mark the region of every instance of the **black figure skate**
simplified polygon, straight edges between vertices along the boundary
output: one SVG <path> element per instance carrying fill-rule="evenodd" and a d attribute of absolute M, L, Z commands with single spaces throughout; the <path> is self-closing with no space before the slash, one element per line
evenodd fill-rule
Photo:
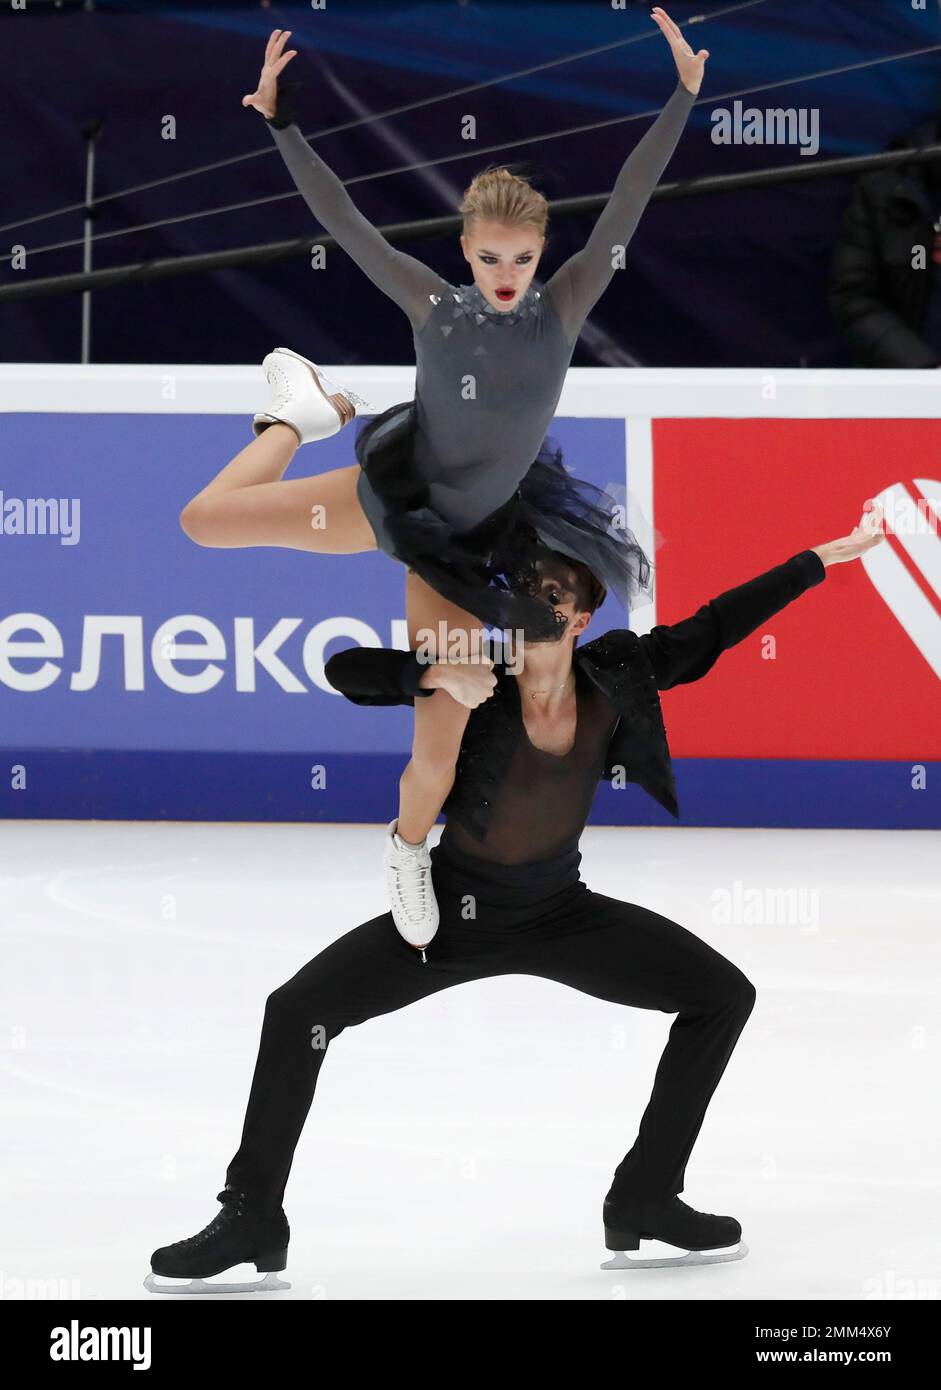
<path fill-rule="evenodd" d="M 166 1293 L 233 1293 L 282 1290 L 292 1287 L 276 1275 L 286 1267 L 290 1228 L 282 1208 L 274 1215 L 262 1216 L 252 1210 L 245 1194 L 227 1187 L 216 1196 L 224 1207 L 203 1230 L 194 1236 L 156 1250 L 151 1258 L 152 1270 L 143 1283 L 147 1291 Z M 206 1279 L 241 1263 L 254 1263 L 263 1280 L 245 1283 L 205 1283 Z M 190 1280 L 188 1284 L 165 1284 L 157 1282 L 157 1277 Z"/>
<path fill-rule="evenodd" d="M 712 1264 L 743 1259 L 749 1248 L 741 1239 L 741 1227 L 736 1218 L 695 1211 L 675 1195 L 654 1212 L 641 1216 L 608 1194 L 603 1209 L 606 1249 L 618 1252 L 614 1258 L 602 1264 L 601 1269 L 614 1270 Z M 674 1248 L 666 1251 L 651 1249 L 641 1252 L 641 1241 L 652 1241 Z"/>

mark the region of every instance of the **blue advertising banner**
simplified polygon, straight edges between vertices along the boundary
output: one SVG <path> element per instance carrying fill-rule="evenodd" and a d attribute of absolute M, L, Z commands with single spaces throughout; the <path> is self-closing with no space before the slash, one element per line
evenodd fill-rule
<path fill-rule="evenodd" d="M 362 819 L 394 804 L 395 782 L 410 748 L 412 713 L 408 707 L 361 709 L 332 690 L 322 672 L 331 653 L 352 644 L 407 647 L 403 568 L 380 552 L 340 557 L 274 548 L 220 549 L 200 547 L 183 533 L 178 516 L 188 500 L 249 441 L 245 419 L 229 415 L 26 413 L 6 415 L 0 545 L 0 746 L 10 767 L 23 763 L 25 786 L 3 798 L 0 815 L 193 818 Z M 622 419 L 559 419 L 552 429 L 570 467 L 600 486 L 625 482 L 625 433 Z M 287 475 L 295 477 L 355 463 L 352 429 L 299 451 Z M 594 619 L 598 630 L 628 622 L 611 597 Z"/>
<path fill-rule="evenodd" d="M 333 651 L 352 644 L 406 647 L 404 571 L 381 552 L 338 557 L 276 548 L 212 549 L 198 546 L 183 533 L 178 518 L 187 501 L 249 441 L 247 413 L 174 413 L 10 410 L 3 417 L 3 466 L 0 510 L 0 817 L 284 821 L 390 821 L 396 812 L 398 778 L 409 754 L 412 709 L 356 707 L 327 686 L 322 667 Z M 894 761 L 703 758 L 674 760 L 683 825 L 912 827 L 941 825 L 934 764 L 924 796 L 902 796 L 911 769 Z M 558 417 L 550 431 L 574 472 L 598 485 L 635 488 L 625 439 L 644 439 L 619 415 L 594 416 Z M 673 819 L 637 787 L 601 785 L 591 820 L 606 824 L 665 824 Z M 352 429 L 298 452 L 288 478 L 353 463 Z M 593 621 L 592 636 L 630 621 L 611 597 Z M 651 495 L 651 460 L 639 444 L 634 472 L 643 476 L 639 496 Z"/>

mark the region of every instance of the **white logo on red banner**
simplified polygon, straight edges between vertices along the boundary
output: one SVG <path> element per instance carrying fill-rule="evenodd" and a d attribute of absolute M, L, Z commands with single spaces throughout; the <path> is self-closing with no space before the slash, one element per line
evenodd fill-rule
<path fill-rule="evenodd" d="M 864 555 L 862 563 L 873 585 L 908 636 L 937 676 L 941 680 L 941 614 L 890 543 L 886 541 Z M 941 537 L 938 532 L 940 483 L 924 479 L 913 479 L 914 486 L 924 499 L 920 502 L 903 482 L 886 487 L 874 500 L 885 510 L 886 532 L 894 535 L 926 586 L 941 604 Z"/>

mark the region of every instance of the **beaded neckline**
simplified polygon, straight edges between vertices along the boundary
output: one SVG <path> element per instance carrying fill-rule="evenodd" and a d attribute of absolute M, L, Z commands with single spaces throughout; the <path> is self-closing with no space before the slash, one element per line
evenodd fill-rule
<path fill-rule="evenodd" d="M 462 285 L 452 292 L 452 298 L 455 302 L 455 306 L 479 322 L 486 320 L 495 323 L 516 323 L 537 313 L 539 309 L 542 291 L 535 286 L 535 282 L 531 281 L 519 303 L 511 310 L 504 311 L 496 308 L 488 302 L 476 283 L 468 286 Z"/>

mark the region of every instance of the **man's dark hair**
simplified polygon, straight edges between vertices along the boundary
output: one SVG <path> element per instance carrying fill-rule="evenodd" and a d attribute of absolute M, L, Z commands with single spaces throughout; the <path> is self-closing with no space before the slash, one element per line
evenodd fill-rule
<path fill-rule="evenodd" d="M 573 592 L 576 611 L 594 613 L 601 605 L 607 595 L 607 588 L 584 563 L 541 544 L 531 547 L 527 556 L 528 563 L 525 572 L 518 572 L 515 584 L 536 594 L 547 571 Z"/>
<path fill-rule="evenodd" d="M 566 581 L 566 588 L 570 588 L 575 596 L 575 605 L 580 613 L 594 613 L 605 601 L 607 590 L 603 584 L 581 560 L 570 560 L 567 555 L 560 555 L 554 550 L 550 550 L 549 558 L 546 562 L 546 569 L 554 570 L 559 566 L 563 573 L 558 576 Z"/>

